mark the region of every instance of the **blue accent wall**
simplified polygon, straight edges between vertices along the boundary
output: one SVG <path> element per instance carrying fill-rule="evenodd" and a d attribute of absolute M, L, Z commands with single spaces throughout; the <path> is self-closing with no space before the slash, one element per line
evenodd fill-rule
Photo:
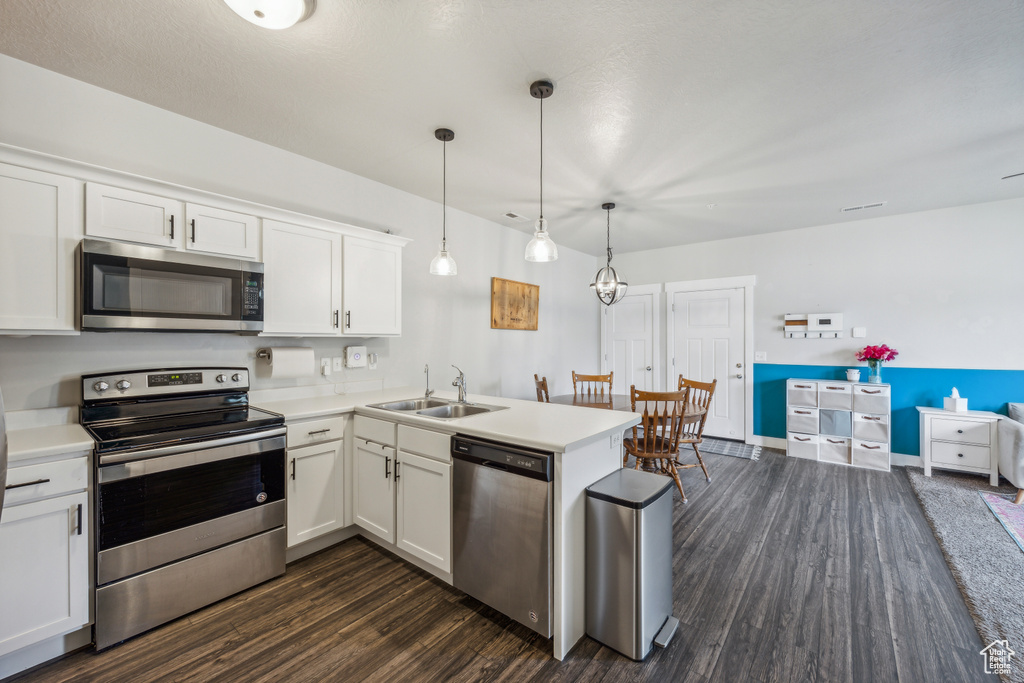
<path fill-rule="evenodd" d="M 917 406 L 942 407 L 942 398 L 949 395 L 953 386 L 957 387 L 960 395 L 968 399 L 968 409 L 995 412 L 1006 415 L 1006 402 L 1024 402 L 1024 370 L 989 370 L 910 368 L 886 364 L 882 371 L 882 381 L 891 385 L 891 449 L 893 453 L 919 455 L 919 422 Z M 779 365 L 762 363 L 754 365 L 754 434 L 767 437 L 786 438 L 786 381 L 791 378 L 831 380 L 846 380 L 846 370 L 856 365 L 843 366 Z M 867 366 L 861 368 L 861 380 L 867 379 Z"/>

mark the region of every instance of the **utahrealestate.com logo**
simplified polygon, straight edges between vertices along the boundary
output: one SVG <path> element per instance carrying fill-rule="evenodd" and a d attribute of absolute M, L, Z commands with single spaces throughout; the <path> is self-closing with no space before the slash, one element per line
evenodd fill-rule
<path fill-rule="evenodd" d="M 1007 640 L 995 640 L 979 653 L 985 658 L 985 674 L 1010 675 L 1010 660 L 1014 656 L 1015 652 L 1011 650 Z"/>

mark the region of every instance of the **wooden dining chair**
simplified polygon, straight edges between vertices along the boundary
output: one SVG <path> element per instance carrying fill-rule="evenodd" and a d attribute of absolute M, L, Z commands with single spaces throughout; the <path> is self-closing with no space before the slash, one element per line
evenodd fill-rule
<path fill-rule="evenodd" d="M 686 379 L 680 374 L 678 381 L 678 390 L 688 389 L 690 393 L 690 401 L 694 406 L 703 409 L 703 414 L 697 419 L 684 424 L 680 440 L 680 446 L 688 445 L 692 447 L 697 459 L 697 463 L 681 463 L 677 457 L 675 463 L 678 469 L 687 469 L 697 467 L 701 467 L 708 482 L 710 482 L 709 473 L 698 447 L 702 442 L 702 437 L 708 414 L 717 384 L 717 378 L 709 383 Z"/>
<path fill-rule="evenodd" d="M 536 373 L 535 375 L 534 375 L 538 402 L 550 402 L 550 399 L 548 385 L 546 377 L 540 379 Z"/>
<path fill-rule="evenodd" d="M 611 395 L 612 389 L 613 371 L 605 375 L 589 375 L 579 374 L 572 370 L 572 376 L 574 395 Z"/>
<path fill-rule="evenodd" d="M 635 469 L 643 469 L 671 477 L 679 490 L 684 504 L 687 500 L 675 464 L 684 423 L 685 409 L 689 395 L 689 389 L 673 392 L 651 392 L 636 390 L 635 385 L 630 388 L 631 404 L 633 411 L 643 410 L 640 424 L 632 426 L 632 435 L 622 441 L 625 451 L 636 459 Z"/>

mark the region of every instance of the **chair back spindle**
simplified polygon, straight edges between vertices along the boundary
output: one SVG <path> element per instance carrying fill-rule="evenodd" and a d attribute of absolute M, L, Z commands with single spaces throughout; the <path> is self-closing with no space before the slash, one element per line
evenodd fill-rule
<path fill-rule="evenodd" d="M 546 376 L 540 379 L 537 374 L 534 374 L 537 397 L 537 402 L 550 402 L 549 390 Z"/>

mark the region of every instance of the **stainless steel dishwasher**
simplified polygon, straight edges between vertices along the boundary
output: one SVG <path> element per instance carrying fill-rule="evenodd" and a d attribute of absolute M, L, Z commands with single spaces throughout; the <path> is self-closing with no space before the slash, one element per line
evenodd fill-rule
<path fill-rule="evenodd" d="M 451 440 L 454 464 L 453 487 L 453 582 L 455 587 L 544 636 L 551 638 L 553 453 L 457 435 Z"/>

